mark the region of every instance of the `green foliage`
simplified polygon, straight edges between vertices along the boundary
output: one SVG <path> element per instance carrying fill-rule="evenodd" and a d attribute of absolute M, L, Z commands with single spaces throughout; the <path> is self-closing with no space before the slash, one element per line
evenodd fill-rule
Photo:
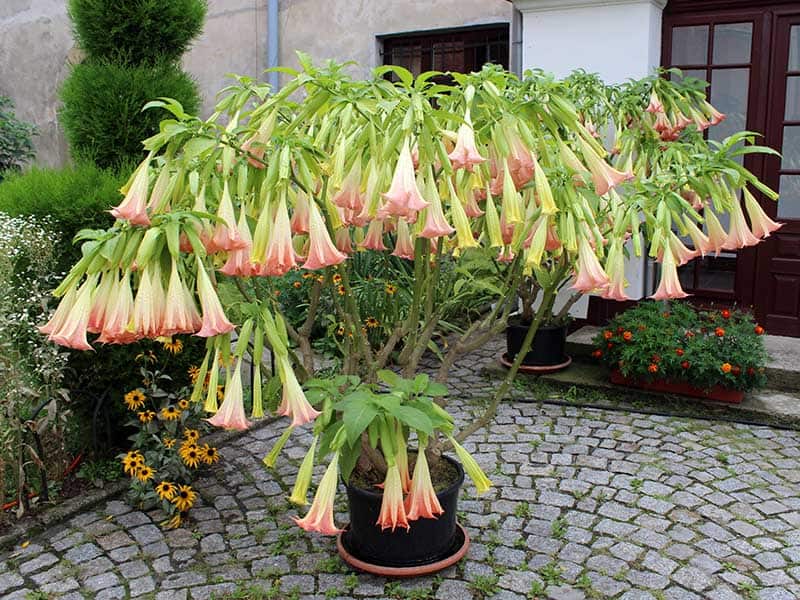
<path fill-rule="evenodd" d="M 118 190 L 125 181 L 125 177 L 119 176 L 110 171 L 104 170 L 89 162 L 83 162 L 73 166 L 55 170 L 34 167 L 26 173 L 14 174 L 0 184 L 0 211 L 16 217 L 31 216 L 39 219 L 48 218 L 60 233 L 60 242 L 56 257 L 55 270 L 66 271 L 80 256 L 80 248 L 72 245 L 72 239 L 79 230 L 86 228 L 106 228 L 114 221 L 107 212 L 121 197 Z"/>
<path fill-rule="evenodd" d="M 661 380 L 682 381 L 700 389 L 708 389 L 716 385 L 738 390 L 747 390 L 763 386 L 765 381 L 764 370 L 767 358 L 762 337 L 763 329 L 755 324 L 750 314 L 736 310 L 700 310 L 685 302 L 674 301 L 667 304 L 653 301 L 640 303 L 613 319 L 594 339 L 596 349 L 593 354 L 611 369 L 619 369 L 624 376 L 643 381 Z"/>
<path fill-rule="evenodd" d="M 61 88 L 60 96 L 63 104 L 60 114 L 60 120 L 74 156 L 91 160 L 105 168 L 118 168 L 129 160 L 142 160 L 144 153 L 141 141 L 157 132 L 165 113 L 159 109 L 141 110 L 148 101 L 165 96 L 177 99 L 189 113 L 195 113 L 199 107 L 198 89 L 194 80 L 173 63 L 163 62 L 152 65 L 129 66 L 108 61 L 89 61 L 75 66 Z"/>
<path fill-rule="evenodd" d="M 122 2 L 115 0 L 69 0 L 68 11 L 73 22 L 75 36 L 80 46 L 93 59 L 106 59 L 135 64 L 153 64 L 161 60 L 178 61 L 183 53 L 188 49 L 192 40 L 201 33 L 207 10 L 207 2 L 203 0 L 129 0 Z"/>
<path fill-rule="evenodd" d="M 86 480 L 96 487 L 102 488 L 108 482 L 112 482 L 118 480 L 122 475 L 122 471 L 119 462 L 113 459 L 102 459 L 92 460 L 83 463 L 78 470 L 76 476 L 80 479 Z"/>
<path fill-rule="evenodd" d="M 4 177 L 4 172 L 20 170 L 23 165 L 34 156 L 32 137 L 37 131 L 33 125 L 18 120 L 13 111 L 13 102 L 7 97 L 0 95 L 0 182 Z"/>

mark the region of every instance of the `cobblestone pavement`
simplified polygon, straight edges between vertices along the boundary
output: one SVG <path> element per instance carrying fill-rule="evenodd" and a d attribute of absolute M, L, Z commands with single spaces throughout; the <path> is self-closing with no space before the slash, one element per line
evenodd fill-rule
<path fill-rule="evenodd" d="M 291 523 L 288 516 L 297 512 L 286 501 L 305 447 L 296 441 L 273 472 L 260 463 L 280 431 L 278 423 L 254 429 L 222 449 L 223 461 L 196 485 L 202 498 L 187 527 L 167 532 L 158 526 L 164 515 L 136 511 L 117 498 L 32 538 L 28 546 L 0 556 L 0 594 L 5 598 L 228 598 L 279 599 L 386 598 L 462 600 L 489 598 L 500 600 L 547 598 L 566 600 L 585 598 L 664 599 L 800 599 L 800 432 L 678 417 L 666 417 L 516 401 L 504 404 L 491 428 L 473 437 L 467 446 L 493 479 L 496 487 L 478 499 L 466 484 L 458 515 L 474 541 L 465 560 L 434 577 L 396 582 L 350 572 L 338 559 L 333 539 L 305 534 Z M 465 399 L 453 407 L 459 421 L 467 422 L 479 409 L 492 384 L 464 367 L 454 377 L 453 391 Z"/>

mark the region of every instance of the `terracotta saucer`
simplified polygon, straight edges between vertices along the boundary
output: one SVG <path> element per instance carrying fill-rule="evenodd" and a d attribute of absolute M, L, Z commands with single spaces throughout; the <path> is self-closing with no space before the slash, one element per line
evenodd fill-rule
<path fill-rule="evenodd" d="M 347 534 L 348 526 L 337 537 L 337 549 L 340 556 L 346 563 L 357 570 L 384 577 L 395 578 L 409 578 L 427 575 L 440 571 L 456 563 L 464 557 L 470 545 L 469 535 L 461 525 L 457 523 L 457 527 L 452 554 L 438 561 L 426 564 L 404 567 L 393 567 L 370 563 L 353 555 L 348 547 Z"/>
<path fill-rule="evenodd" d="M 519 368 L 519 372 L 540 375 L 552 373 L 565 369 L 572 363 L 572 357 L 567 355 L 564 361 L 555 365 L 539 366 L 522 364 Z M 509 359 L 507 353 L 504 353 L 500 358 L 501 364 L 508 368 L 512 367 L 513 361 Z"/>

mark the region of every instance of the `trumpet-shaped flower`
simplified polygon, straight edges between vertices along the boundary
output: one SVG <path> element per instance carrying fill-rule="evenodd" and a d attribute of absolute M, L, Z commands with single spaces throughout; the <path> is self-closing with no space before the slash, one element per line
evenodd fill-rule
<path fill-rule="evenodd" d="M 219 270 L 224 274 L 231 276 L 236 276 L 247 277 L 254 274 L 253 267 L 251 261 L 252 245 L 253 247 L 252 238 L 247 221 L 243 205 L 240 210 L 240 214 L 237 226 L 237 232 L 244 245 L 240 248 L 229 251 L 227 261 Z"/>
<path fill-rule="evenodd" d="M 486 213 L 485 224 L 488 235 L 490 247 L 502 247 L 504 243 L 499 216 L 492 198 L 490 194 L 487 194 L 485 215 Z"/>
<path fill-rule="evenodd" d="M 701 103 L 701 106 L 705 115 L 709 118 L 710 125 L 717 125 L 726 119 L 726 115 L 718 111 L 714 106 L 707 102 L 704 99 Z"/>
<path fill-rule="evenodd" d="M 349 227 L 343 227 L 335 231 L 334 238 L 334 242 L 337 249 L 344 254 L 349 255 L 353 253 L 352 241 Z"/>
<path fill-rule="evenodd" d="M 319 414 L 308 401 L 292 369 L 287 356 L 283 354 L 276 354 L 275 357 L 278 373 L 283 386 L 282 399 L 277 411 L 279 415 L 290 417 L 292 421 L 292 426 L 299 426 L 314 420 Z"/>
<path fill-rule="evenodd" d="M 664 112 L 664 108 L 654 89 L 652 90 L 650 96 L 649 104 L 645 110 L 651 113 L 660 113 Z"/>
<path fill-rule="evenodd" d="M 167 336 L 178 334 L 190 334 L 199 330 L 202 325 L 202 320 L 195 304 L 192 294 L 178 273 L 177 261 L 173 261 L 167 291 L 165 312 L 161 334 Z"/>
<path fill-rule="evenodd" d="M 609 277 L 604 271 L 598 259 L 586 238 L 581 235 L 579 243 L 579 254 L 577 264 L 577 276 L 572 287 L 574 289 L 586 293 L 590 292 L 596 289 L 601 289 L 608 285 L 609 281 Z"/>
<path fill-rule="evenodd" d="M 97 341 L 101 343 L 124 344 L 130 343 L 136 340 L 137 336 L 134 331 L 132 318 L 134 301 L 130 283 L 130 271 L 125 271 L 113 289 L 109 301 L 110 306 L 106 313 L 102 330 Z"/>
<path fill-rule="evenodd" d="M 753 233 L 757 238 L 765 238 L 784 225 L 783 224 L 772 221 L 766 214 L 760 205 L 747 188 L 743 188 L 743 194 L 746 208 L 750 221 Z"/>
<path fill-rule="evenodd" d="M 325 535 L 335 535 L 343 531 L 334 524 L 334 502 L 337 489 L 338 465 L 339 452 L 336 452 L 326 470 L 317 489 L 312 505 L 305 517 L 301 518 L 292 517 L 296 524 L 306 531 L 315 532 Z"/>
<path fill-rule="evenodd" d="M 689 296 L 683 290 L 679 280 L 675 258 L 670 248 L 664 248 L 663 257 L 661 264 L 661 277 L 659 285 L 655 293 L 650 298 L 657 300 L 666 300 L 672 298 L 681 298 Z"/>
<path fill-rule="evenodd" d="M 423 238 L 434 239 L 451 235 L 455 230 L 447 221 L 443 212 L 441 200 L 433 177 L 429 176 L 426 181 L 425 189 L 426 195 L 430 200 L 430 204 L 425 211 L 425 221 L 424 226 L 418 235 Z"/>
<path fill-rule="evenodd" d="M 472 480 L 475 486 L 478 494 L 485 493 L 493 485 L 475 460 L 452 436 L 448 436 L 448 439 L 452 445 L 466 473 Z"/>
<path fill-rule="evenodd" d="M 113 216 L 118 219 L 124 219 L 133 225 L 150 226 L 150 220 L 147 214 L 146 209 L 148 198 L 149 172 L 149 167 L 150 157 L 148 156 L 139 166 L 132 176 L 126 187 L 122 189 L 126 195 L 121 203 L 110 211 Z"/>
<path fill-rule="evenodd" d="M 138 338 L 144 337 L 153 338 L 161 336 L 166 306 L 166 298 L 161 279 L 161 273 L 157 263 L 150 263 L 142 270 L 141 277 L 133 308 L 133 329 Z"/>
<path fill-rule="evenodd" d="M 382 194 L 386 202 L 378 211 L 377 215 L 379 219 L 384 219 L 388 216 L 405 217 L 410 223 L 415 221 L 417 212 L 427 207 L 429 203 L 423 199 L 416 182 L 408 138 L 406 138 L 398 159 L 390 188 L 388 192 Z"/>
<path fill-rule="evenodd" d="M 515 131 L 511 136 L 510 142 L 511 152 L 506 161 L 506 166 L 514 185 L 516 189 L 520 189 L 534 177 L 535 161 L 531 151 L 524 144 Z M 506 181 L 504 178 L 504 189 L 505 191 Z"/>
<path fill-rule="evenodd" d="M 527 249 L 525 257 L 525 263 L 526 267 L 530 268 L 539 266 L 544 252 L 546 243 L 548 226 L 548 216 L 545 214 L 541 214 L 538 219 L 534 222 L 529 235 L 524 244 Z"/>
<path fill-rule="evenodd" d="M 360 191 L 361 177 L 361 161 L 356 159 L 350 171 L 342 183 L 342 187 L 332 200 L 333 204 L 341 208 L 358 213 L 363 209 L 364 205 L 363 199 Z"/>
<path fill-rule="evenodd" d="M 207 250 L 210 254 L 219 251 L 229 251 L 246 248 L 246 242 L 240 235 L 236 225 L 236 220 L 227 181 L 226 179 L 223 188 L 223 192 L 216 215 L 221 220 L 216 223 L 213 235 L 208 244 Z"/>
<path fill-rule="evenodd" d="M 403 486 L 400 471 L 397 463 L 388 467 L 383 488 L 383 494 L 380 512 L 376 524 L 380 526 L 382 530 L 389 529 L 393 531 L 398 527 L 405 527 L 408 531 L 409 527 L 403 499 Z"/>
<path fill-rule="evenodd" d="M 461 201 L 456 195 L 450 183 L 450 201 L 451 215 L 456 231 L 456 246 L 460 249 L 470 248 L 479 246 L 471 230 L 469 221 Z"/>
<path fill-rule="evenodd" d="M 538 161 L 534 159 L 535 173 L 534 182 L 539 203 L 543 214 L 548 215 L 554 214 L 559 210 L 554 201 L 551 188 L 543 170 Z"/>
<path fill-rule="evenodd" d="M 300 466 L 290 499 L 290 502 L 300 506 L 307 506 L 307 493 L 312 478 L 317 440 L 317 436 L 315 436 Z"/>
<path fill-rule="evenodd" d="M 230 332 L 234 329 L 234 325 L 228 320 L 223 310 L 216 292 L 202 262 L 198 256 L 197 261 L 197 289 L 202 311 L 202 327 L 195 335 L 202 337 L 209 337 Z"/>
<path fill-rule="evenodd" d="M 510 263 L 514 260 L 515 256 L 511 246 L 504 246 L 501 250 L 497 258 L 498 262 L 506 263 Z"/>
<path fill-rule="evenodd" d="M 397 235 L 394 249 L 392 255 L 404 259 L 414 261 L 414 243 L 411 238 L 409 226 L 403 219 L 399 219 L 397 226 Z"/>
<path fill-rule="evenodd" d="M 700 255 L 700 251 L 697 249 L 691 250 L 685 246 L 685 244 L 676 236 L 674 232 L 670 232 L 669 245 L 672 252 L 677 259 L 678 266 L 682 266 Z"/>
<path fill-rule="evenodd" d="M 730 213 L 730 229 L 728 235 L 722 248 L 726 250 L 733 250 L 755 245 L 760 241 L 750 230 L 747 224 L 738 198 L 733 198 L 732 205 L 732 209 Z"/>
<path fill-rule="evenodd" d="M 295 234 L 308 233 L 309 229 L 309 203 L 314 201 L 309 200 L 305 193 L 301 191 L 296 195 L 294 208 L 290 222 L 291 228 L 291 232 Z"/>
<path fill-rule="evenodd" d="M 444 513 L 432 484 L 430 473 L 424 448 L 420 446 L 412 478 L 410 492 L 406 500 L 405 507 L 408 520 L 415 520 L 421 518 L 435 518 Z"/>
<path fill-rule="evenodd" d="M 347 259 L 347 255 L 339 251 L 331 241 L 326 225 L 318 208 L 315 202 L 309 202 L 309 249 L 307 258 L 303 266 L 304 269 L 314 270 L 336 265 Z"/>
<path fill-rule="evenodd" d="M 242 359 L 241 356 L 238 360 L 231 377 L 226 383 L 224 396 L 222 404 L 213 417 L 206 419 L 212 425 L 226 429 L 245 430 L 249 428 L 251 424 L 246 418 L 243 401 L 243 392 L 241 376 L 241 367 Z"/>
<path fill-rule="evenodd" d="M 448 156 L 454 170 L 462 168 L 472 172 L 475 165 L 482 163 L 486 160 L 479 152 L 476 145 L 474 132 L 471 121 L 469 111 L 465 113 L 465 121 L 459 128 L 457 134 L 456 145 L 454 149 Z"/>
<path fill-rule="evenodd" d="M 292 244 L 291 229 L 285 195 L 281 195 L 267 244 L 266 255 L 263 263 L 259 264 L 259 274 L 264 275 L 282 276 L 297 265 L 298 256 Z"/>
<path fill-rule="evenodd" d="M 384 225 L 383 221 L 378 220 L 374 220 L 368 225 L 367 233 L 363 241 L 359 245 L 360 248 L 381 251 L 385 251 L 386 247 L 383 242 L 383 231 Z"/>
<path fill-rule="evenodd" d="M 50 321 L 38 329 L 43 333 L 48 333 L 48 340 L 60 345 L 78 350 L 92 350 L 86 338 L 87 327 L 93 296 L 97 282 L 97 274 L 87 278 L 79 288 L 73 288 L 63 297 L 59 306 Z"/>
<path fill-rule="evenodd" d="M 625 280 L 624 257 L 622 250 L 622 241 L 618 240 L 617 242 L 612 244 L 607 261 L 607 267 L 610 277 L 609 283 L 604 289 L 602 297 L 609 300 L 624 301 L 630 299 L 625 292 L 625 288 L 626 284 Z"/>
<path fill-rule="evenodd" d="M 601 196 L 607 193 L 611 189 L 633 178 L 633 173 L 624 173 L 617 170 L 612 167 L 596 153 L 592 147 L 579 135 L 578 140 L 581 146 L 581 150 L 589 168 L 595 188 L 595 193 Z"/>
<path fill-rule="evenodd" d="M 704 211 L 704 215 L 708 232 L 708 237 L 709 243 L 716 255 L 718 255 L 726 243 L 728 236 L 716 215 L 710 208 L 709 208 Z"/>
<path fill-rule="evenodd" d="M 87 331 L 94 333 L 99 333 L 103 328 L 106 314 L 110 308 L 111 298 L 111 294 L 117 280 L 117 276 L 115 272 L 107 271 L 102 276 L 99 284 L 93 296 L 92 305 L 87 326 Z"/>
<path fill-rule="evenodd" d="M 702 256 L 704 256 L 714 250 L 714 248 L 709 239 L 691 219 L 688 215 L 684 217 L 684 222 L 689 236 L 696 251 Z"/>

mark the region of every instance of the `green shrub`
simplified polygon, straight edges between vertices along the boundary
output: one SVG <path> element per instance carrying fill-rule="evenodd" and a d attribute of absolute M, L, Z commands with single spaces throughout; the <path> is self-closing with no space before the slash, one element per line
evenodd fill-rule
<path fill-rule="evenodd" d="M 165 96 L 178 100 L 189 114 L 196 113 L 199 107 L 199 98 L 197 86 L 193 79 L 172 63 L 162 63 L 152 66 L 127 66 L 110 62 L 89 61 L 76 66 L 62 86 L 61 97 L 64 105 L 60 112 L 60 120 L 74 157 L 91 160 L 105 168 L 117 168 L 127 160 L 141 160 L 144 156 L 141 142 L 158 131 L 160 121 L 168 116 L 162 109 L 141 110 L 148 101 Z"/>
<path fill-rule="evenodd" d="M 153 64 L 162 60 L 177 61 L 188 48 L 192 39 L 201 33 L 207 10 L 206 0 L 127 0 L 123 2 L 116 0 L 69 0 L 69 13 L 74 25 L 74 34 L 80 46 L 93 59 L 107 59 L 134 64 Z"/>
<path fill-rule="evenodd" d="M 0 181 L 4 180 L 4 172 L 18 170 L 30 159 L 34 156 L 32 137 L 35 133 L 35 126 L 18 120 L 13 112 L 13 102 L 5 96 L 0 96 Z"/>
<path fill-rule="evenodd" d="M 119 189 L 124 183 L 127 176 L 104 170 L 91 163 L 83 163 L 75 166 L 57 170 L 36 167 L 25 173 L 13 174 L 0 184 L 0 211 L 16 217 L 31 216 L 39 219 L 48 218 L 61 235 L 56 270 L 65 271 L 80 257 L 80 248 L 72 244 L 72 239 L 79 230 L 85 228 L 107 228 L 114 220 L 107 211 L 121 199 Z"/>

